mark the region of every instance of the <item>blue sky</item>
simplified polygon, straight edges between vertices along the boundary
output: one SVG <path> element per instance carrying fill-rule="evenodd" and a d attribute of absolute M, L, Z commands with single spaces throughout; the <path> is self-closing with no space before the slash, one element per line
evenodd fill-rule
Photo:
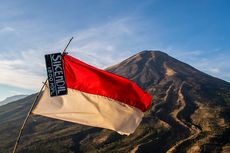
<path fill-rule="evenodd" d="M 202 71 L 230 82 L 230 66 L 229 62 L 230 54 L 229 50 L 230 48 L 230 1 L 218 0 L 193 0 L 189 1 L 181 0 L 154 0 L 150 1 L 124 0 L 67 0 L 41 0 L 37 1 L 33 0 L 23 0 L 17 1 L 1 0 L 0 5 L 1 14 L 0 15 L 0 101 L 6 97 L 17 94 L 29 94 L 37 91 L 46 77 L 46 73 L 44 61 L 44 54 L 48 53 L 61 51 L 72 35 L 75 37 L 69 48 L 70 54 L 92 65 L 102 68 L 115 64 L 142 50 L 161 50 L 176 58 L 193 66 Z"/>

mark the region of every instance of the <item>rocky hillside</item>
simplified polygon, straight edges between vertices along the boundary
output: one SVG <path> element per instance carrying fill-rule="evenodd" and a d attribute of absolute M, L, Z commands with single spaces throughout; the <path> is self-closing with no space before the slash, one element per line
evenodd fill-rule
<path fill-rule="evenodd" d="M 35 116 L 30 119 L 19 147 L 19 153 L 30 152 L 52 153 L 57 152 L 61 153 L 74 152 L 134 152 L 154 153 L 173 152 L 230 152 L 230 83 L 208 75 L 184 63 L 179 61 L 160 51 L 143 51 L 117 64 L 106 69 L 106 70 L 128 78 L 134 81 L 144 89 L 153 95 L 153 105 L 150 110 L 146 112 L 141 124 L 135 132 L 135 133 L 129 136 L 122 136 L 114 132 L 109 130 L 91 127 Z M 32 95 L 16 102 L 5 105 L 0 108 L 0 152 L 10 152 L 12 148 L 19 127 L 28 110 L 34 96 Z"/>

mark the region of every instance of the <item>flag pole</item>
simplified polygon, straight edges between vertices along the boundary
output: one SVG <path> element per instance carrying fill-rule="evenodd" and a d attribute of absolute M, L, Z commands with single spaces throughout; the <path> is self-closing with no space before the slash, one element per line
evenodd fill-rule
<path fill-rule="evenodd" d="M 73 39 L 75 37 L 72 37 L 69 41 L 65 48 L 66 49 L 64 49 L 62 54 L 66 54 L 66 50 Z"/>
<path fill-rule="evenodd" d="M 23 131 L 26 123 L 29 117 L 30 116 L 33 109 L 37 100 L 40 96 L 44 87 L 45 87 L 46 83 L 48 80 L 46 80 L 43 84 L 43 85 L 39 92 L 36 96 L 36 97 L 33 102 L 28 113 L 27 114 L 27 115 L 23 123 L 21 128 L 20 129 L 16 142 L 13 150 L 13 153 L 16 153 L 16 150 L 18 145 Z"/>
<path fill-rule="evenodd" d="M 43 82 L 43 85 L 40 90 L 37 94 L 29 110 L 29 112 L 28 112 L 26 117 L 21 127 L 16 141 L 14 146 L 13 151 L 12 153 L 16 153 L 17 148 L 22 134 L 24 130 L 24 128 L 29 118 L 36 103 L 42 93 L 43 90 L 45 86 L 48 81 L 48 80 L 47 78 L 45 82 Z M 65 48 L 64 49 L 62 54 L 66 54 L 66 50 L 73 39 L 73 36 L 69 41 Z"/>

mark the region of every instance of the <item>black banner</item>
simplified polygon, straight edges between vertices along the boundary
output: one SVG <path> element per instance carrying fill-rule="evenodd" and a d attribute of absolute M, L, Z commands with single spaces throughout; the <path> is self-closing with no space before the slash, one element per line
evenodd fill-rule
<path fill-rule="evenodd" d="M 54 96 L 66 95 L 67 94 L 67 90 L 64 73 L 62 60 L 62 56 L 61 53 L 53 53 L 55 54 L 51 54 L 45 55 L 46 66 L 48 78 L 49 85 L 50 91 L 50 95 L 51 97 Z"/>

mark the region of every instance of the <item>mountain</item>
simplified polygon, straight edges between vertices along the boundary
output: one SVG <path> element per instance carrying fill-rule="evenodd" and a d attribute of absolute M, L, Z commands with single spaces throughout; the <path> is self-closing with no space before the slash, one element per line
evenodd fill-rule
<path fill-rule="evenodd" d="M 15 96 L 8 97 L 2 101 L 0 101 L 0 106 L 4 105 L 11 102 L 16 101 L 20 99 L 24 98 L 29 95 L 13 95 Z"/>
<path fill-rule="evenodd" d="M 106 71 L 112 72 L 132 80 L 148 92 L 153 95 L 153 104 L 150 110 L 146 112 L 144 117 L 140 125 L 135 132 L 129 136 L 122 136 L 112 131 L 104 129 L 85 126 L 37 116 L 32 116 L 29 120 L 17 152 L 23 153 L 26 152 L 50 153 L 85 152 L 129 152 L 133 153 L 138 152 L 150 153 L 177 152 L 197 153 L 210 152 L 230 152 L 230 83 L 206 74 L 160 51 L 143 51 L 118 64 L 107 68 Z M 14 143 L 19 128 L 35 96 L 36 95 L 32 95 L 25 98 L 9 104 L 0 107 L 0 152 L 10 152 Z"/>

